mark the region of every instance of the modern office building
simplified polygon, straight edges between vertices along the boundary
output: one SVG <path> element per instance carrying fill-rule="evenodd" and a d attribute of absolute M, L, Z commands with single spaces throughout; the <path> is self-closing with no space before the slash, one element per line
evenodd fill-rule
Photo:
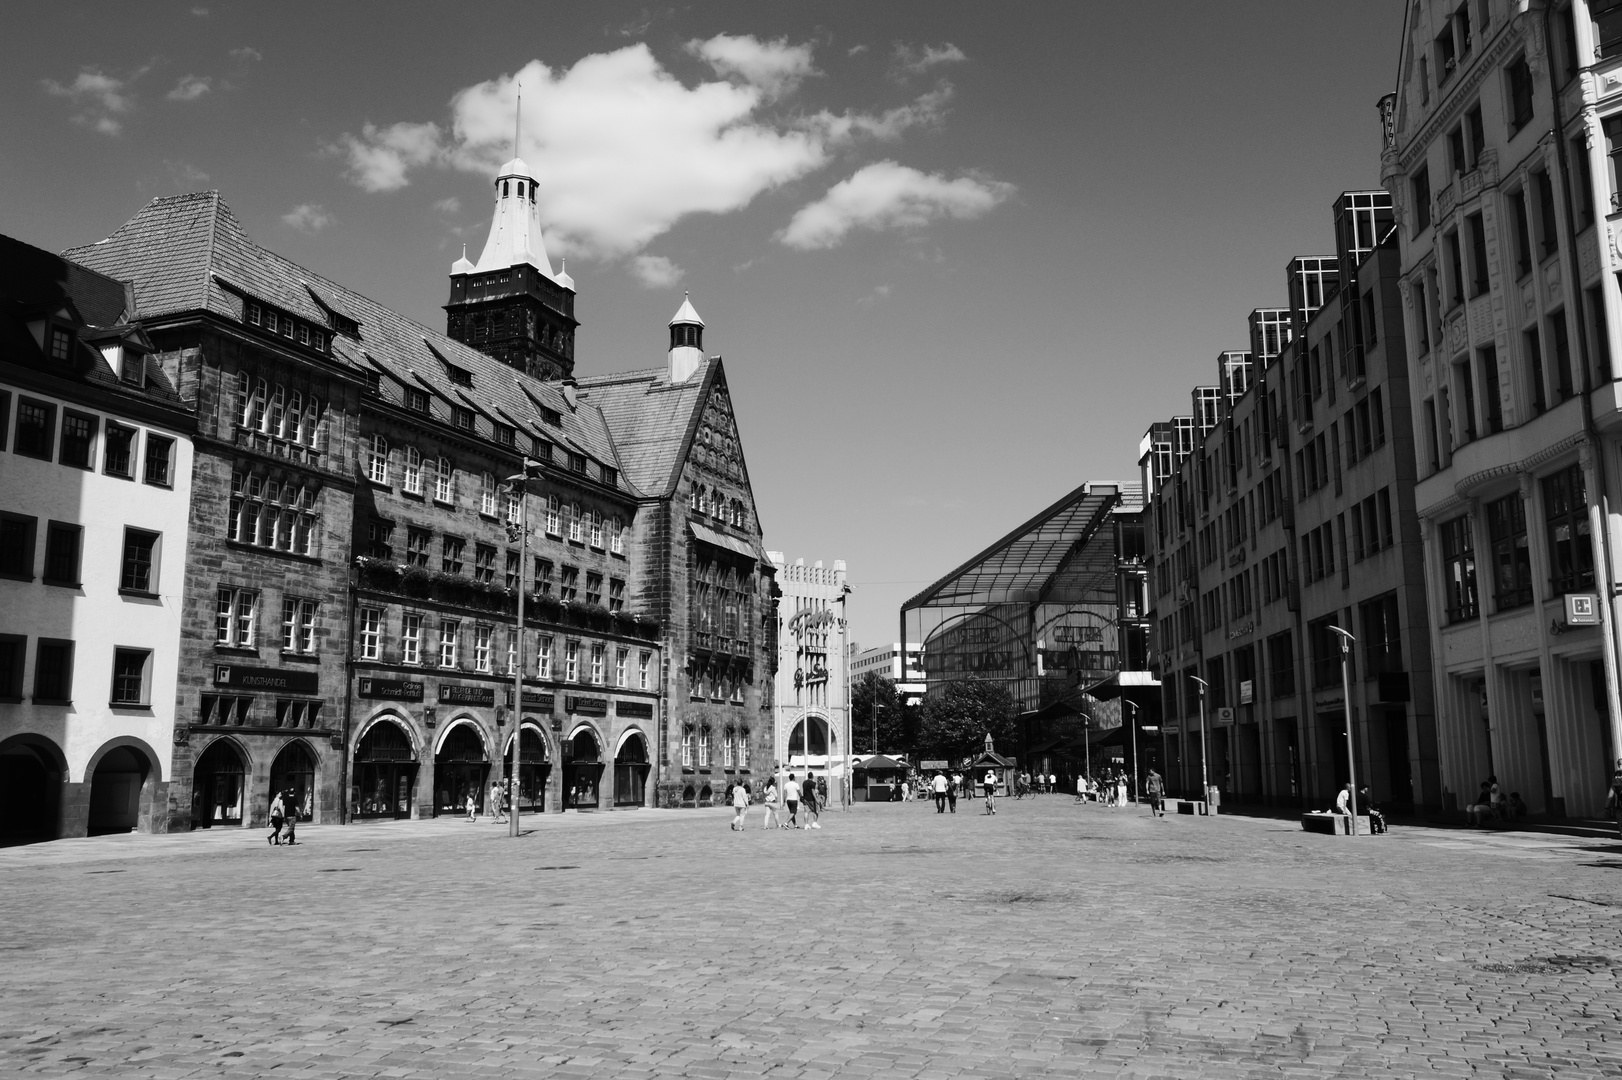
<path fill-rule="evenodd" d="M 1381 180 L 1394 196 L 1401 253 L 1399 287 L 1413 374 L 1408 387 L 1419 443 L 1416 501 L 1436 662 L 1441 798 L 1451 808 L 1467 805 L 1488 773 L 1521 796 L 1534 813 L 1596 815 L 1604 808 L 1610 766 L 1622 749 L 1618 685 L 1619 434 L 1622 426 L 1614 361 L 1619 349 L 1622 197 L 1615 157 L 1622 146 L 1622 5 L 1581 0 L 1535 4 L 1474 0 L 1468 4 L 1411 3 L 1407 10 L 1396 91 L 1380 102 L 1385 138 Z"/>
<path fill-rule="evenodd" d="M 180 669 L 183 584 L 187 564 L 194 421 L 179 392 L 180 373 L 174 357 L 158 354 L 136 316 L 130 286 L 9 238 L 0 238 L 0 838 L 39 839 L 122 831 L 164 831 L 173 775 L 170 750 L 176 735 L 176 683 Z"/>
<path fill-rule="evenodd" d="M 1150 507 L 1150 579 L 1162 703 L 1161 743 L 1171 785 L 1187 793 L 1210 783 L 1226 797 L 1286 804 L 1328 802 L 1350 774 L 1338 626 L 1358 639 L 1350 659 L 1352 746 L 1358 781 L 1380 803 L 1441 805 L 1430 682 L 1430 644 L 1412 499 L 1415 470 L 1406 352 L 1401 334 L 1390 198 L 1382 191 L 1352 191 L 1334 202 L 1335 255 L 1296 258 L 1287 265 L 1288 308 L 1259 308 L 1249 316 L 1250 349 L 1219 355 L 1219 417 L 1188 449 L 1175 443 L 1176 421 L 1152 425 L 1139 451 Z"/>
<path fill-rule="evenodd" d="M 319 821 L 430 816 L 484 803 L 521 730 L 520 805 L 535 811 L 703 802 L 769 756 L 775 629 L 771 579 L 721 360 L 702 353 L 703 323 L 689 301 L 675 315 L 661 362 L 643 370 L 574 380 L 574 282 L 547 262 L 527 167 L 517 158 L 499 171 L 490 240 L 478 264 L 460 258 L 451 273 L 450 334 L 439 333 L 253 243 L 216 192 L 156 199 L 106 240 L 74 250 L 70 257 L 133 284 L 139 317 L 186 405 L 198 414 L 178 698 L 167 828 L 246 824 L 264 819 L 272 792 L 291 790 L 304 817 Z M 517 702 L 513 676 L 521 655 L 524 682 Z M 527 595 L 523 628 L 515 616 L 519 591 Z"/>
<path fill-rule="evenodd" d="M 856 648 L 851 659 L 851 680 L 853 685 L 866 675 L 872 673 L 897 683 L 922 681 L 923 675 L 919 666 L 920 644 L 908 642 L 904 668 L 901 643 L 894 643 L 867 649 Z"/>

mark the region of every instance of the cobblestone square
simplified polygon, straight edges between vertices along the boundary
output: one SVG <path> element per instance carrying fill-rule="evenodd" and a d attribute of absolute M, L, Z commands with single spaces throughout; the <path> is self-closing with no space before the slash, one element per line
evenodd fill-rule
<path fill-rule="evenodd" d="M 270 849 L 259 830 L 90 839 L 0 850 L 0 1075 L 126 1077 L 893 1077 L 1409 1077 L 1417 1075 L 1584 1078 L 1622 1074 L 1622 948 L 1616 940 L 1622 850 L 1614 841 L 1417 829 L 1358 839 L 1303 834 L 1293 822 L 1235 817 L 1160 819 L 1047 797 L 1001 802 L 994 818 L 976 800 L 940 816 L 931 804 L 869 805 L 825 814 L 821 831 L 762 831 L 759 807 L 742 835 L 728 831 L 729 810 L 637 812 L 531 817 L 517 842 L 501 826 L 452 820 L 305 829 L 299 848 Z"/>

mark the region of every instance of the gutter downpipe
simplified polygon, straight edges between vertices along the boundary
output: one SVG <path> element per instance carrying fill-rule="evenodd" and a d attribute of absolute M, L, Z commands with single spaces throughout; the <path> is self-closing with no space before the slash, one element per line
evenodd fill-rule
<path fill-rule="evenodd" d="M 1600 564 L 1596 584 L 1603 590 L 1605 617 L 1601 622 L 1608 701 L 1606 702 L 1613 754 L 1622 754 L 1622 702 L 1619 698 L 1617 644 L 1617 595 L 1613 582 L 1607 457 L 1594 416 L 1590 382 L 1590 360 L 1584 292 L 1581 286 L 1581 271 L 1576 250 L 1576 221 L 1570 192 L 1572 175 L 1567 152 L 1559 90 L 1554 84 L 1550 4 L 1541 5 L 1541 25 L 1549 71 L 1550 101 L 1556 152 L 1565 186 L 1565 251 L 1572 306 L 1577 318 L 1577 341 L 1582 370 L 1580 386 L 1584 432 L 1594 456 L 1597 491 L 1589 508 L 1590 526 L 1600 540 Z"/>
<path fill-rule="evenodd" d="M 343 719 L 342 724 L 342 756 L 340 766 L 340 789 L 339 794 L 340 824 L 351 824 L 349 803 L 350 741 L 353 699 L 356 685 L 355 674 L 354 640 L 355 618 L 358 603 L 357 586 L 358 571 L 351 562 L 348 572 L 348 601 L 346 637 L 346 681 Z"/>

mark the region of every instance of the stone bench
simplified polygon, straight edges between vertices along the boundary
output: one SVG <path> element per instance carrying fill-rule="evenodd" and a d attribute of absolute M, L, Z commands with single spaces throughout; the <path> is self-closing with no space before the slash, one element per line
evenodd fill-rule
<path fill-rule="evenodd" d="M 1303 831 L 1334 835 L 1348 833 L 1348 815 L 1323 812 L 1306 812 L 1301 815 L 1301 824 Z M 1371 835 L 1370 818 L 1366 815 L 1357 815 L 1357 831 L 1359 835 Z"/>

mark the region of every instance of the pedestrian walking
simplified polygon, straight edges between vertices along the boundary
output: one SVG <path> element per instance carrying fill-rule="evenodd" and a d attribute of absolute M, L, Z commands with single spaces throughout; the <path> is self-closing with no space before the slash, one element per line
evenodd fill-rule
<path fill-rule="evenodd" d="M 269 810 L 270 822 L 272 826 L 272 832 L 267 838 L 267 843 L 279 847 L 281 843 L 281 834 L 284 822 L 284 804 L 281 794 L 277 793 L 273 798 Z"/>
<path fill-rule="evenodd" d="M 299 803 L 293 790 L 289 789 L 285 794 L 284 804 L 286 833 L 285 844 L 289 846 L 296 845 L 296 824 L 300 815 Z"/>
<path fill-rule="evenodd" d="M 732 789 L 732 804 L 735 810 L 735 816 L 731 826 L 732 831 L 743 831 L 750 799 L 748 791 L 744 784 L 740 783 L 734 785 Z"/>
<path fill-rule="evenodd" d="M 1117 773 L 1116 784 L 1116 803 L 1120 806 L 1125 807 L 1128 803 L 1127 779 L 1124 771 Z"/>
<path fill-rule="evenodd" d="M 1145 790 L 1148 797 L 1152 814 L 1164 818 L 1164 782 L 1157 772 L 1151 767 L 1145 785 Z"/>
<path fill-rule="evenodd" d="M 476 823 L 477 819 L 477 808 L 474 794 L 470 790 L 466 797 L 466 821 L 470 823 Z"/>
<path fill-rule="evenodd" d="M 763 829 L 782 827 L 778 812 L 779 794 L 775 779 L 769 779 L 763 798 L 765 813 L 763 821 Z"/>
<path fill-rule="evenodd" d="M 820 829 L 819 794 L 816 781 L 809 772 L 803 784 L 802 795 L 802 805 L 807 813 L 805 829 Z"/>
<path fill-rule="evenodd" d="M 949 812 L 955 815 L 958 796 L 958 789 L 962 779 L 961 775 L 954 774 L 950 779 L 947 788 L 947 796 Z"/>
<path fill-rule="evenodd" d="M 496 823 L 504 823 L 506 818 L 502 804 L 501 787 L 499 780 L 492 780 L 489 793 L 491 822 Z"/>
<path fill-rule="evenodd" d="M 997 778 L 994 770 L 988 769 L 983 780 L 984 797 L 986 805 L 985 814 L 995 814 L 995 793 L 997 782 Z"/>
<path fill-rule="evenodd" d="M 792 772 L 788 776 L 784 790 L 785 805 L 788 815 L 788 828 L 799 829 L 798 816 L 799 803 L 801 791 Z"/>
<path fill-rule="evenodd" d="M 946 778 L 941 772 L 936 772 L 932 782 L 932 787 L 938 813 L 945 813 L 947 782 Z"/>

